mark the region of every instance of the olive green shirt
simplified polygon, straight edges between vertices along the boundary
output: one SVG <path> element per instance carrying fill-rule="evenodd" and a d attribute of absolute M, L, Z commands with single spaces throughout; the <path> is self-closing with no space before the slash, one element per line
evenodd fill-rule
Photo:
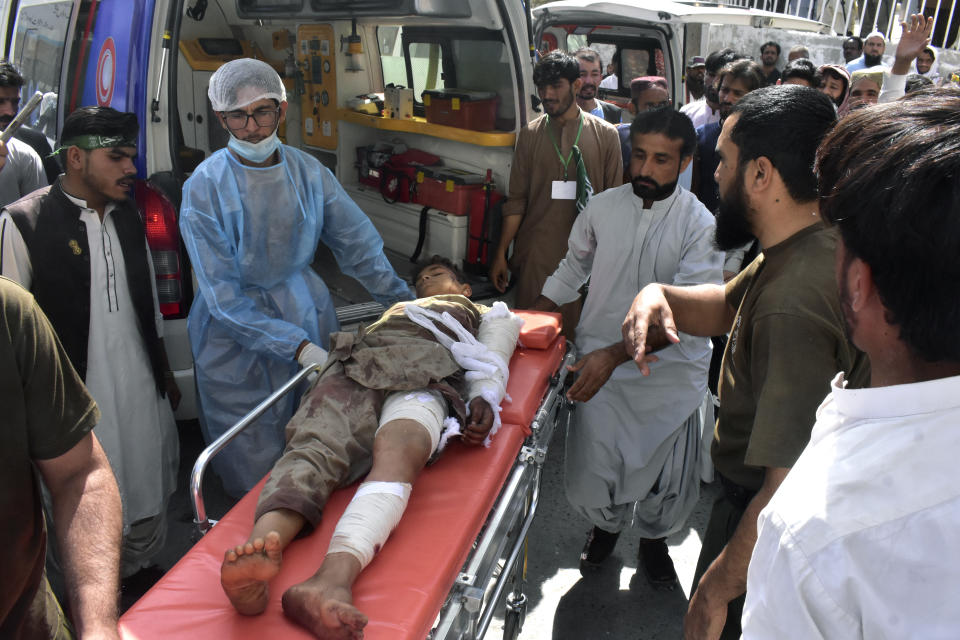
<path fill-rule="evenodd" d="M 828 393 L 830 382 L 838 371 L 844 371 L 852 387 L 864 387 L 869 379 L 868 358 L 847 339 L 834 271 L 835 233 L 818 223 L 765 250 L 742 272 L 726 285 L 726 302 L 737 310 L 723 359 L 720 389 L 720 407 L 711 454 L 717 471 L 730 480 L 754 491 L 762 486 L 765 467 L 792 467 L 809 440 L 817 409 Z"/>
<path fill-rule="evenodd" d="M 32 460 L 56 458 L 66 453 L 92 430 L 99 418 L 99 411 L 68 359 L 50 324 L 29 293 L 11 280 L 0 277 L 0 402 L 3 414 L 0 424 L 0 560 L 4 575 L 0 581 L 0 639 L 52 638 L 62 622 L 58 607 L 44 580 L 45 541 L 46 537 L 38 478 Z"/>

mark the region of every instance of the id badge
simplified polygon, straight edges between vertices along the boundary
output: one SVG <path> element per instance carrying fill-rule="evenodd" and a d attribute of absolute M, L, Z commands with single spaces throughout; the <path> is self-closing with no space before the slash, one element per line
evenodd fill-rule
<path fill-rule="evenodd" d="M 575 181 L 560 181 L 556 180 L 552 182 L 552 199 L 557 200 L 576 200 L 577 182 Z"/>

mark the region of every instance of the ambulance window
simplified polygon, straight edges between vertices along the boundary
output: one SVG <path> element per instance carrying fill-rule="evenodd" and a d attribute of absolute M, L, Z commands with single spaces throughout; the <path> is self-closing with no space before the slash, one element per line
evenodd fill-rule
<path fill-rule="evenodd" d="M 410 85 L 413 89 L 415 97 L 419 101 L 423 90 L 441 89 L 445 87 L 443 68 L 443 50 L 440 44 L 435 42 L 410 42 L 407 48 L 410 67 Z"/>
<path fill-rule="evenodd" d="M 25 80 L 25 84 L 21 92 L 25 103 L 36 90 L 47 94 L 39 109 L 32 114 L 30 124 L 40 129 L 50 138 L 56 138 L 57 96 L 60 91 L 60 74 L 66 37 L 69 26 L 73 1 L 38 3 L 23 3 L 17 14 L 12 51 L 12 58 Z"/>
<path fill-rule="evenodd" d="M 379 27 L 377 33 L 383 73 L 384 85 L 392 84 L 412 88 L 416 102 L 421 102 L 421 95 L 424 90 L 444 88 L 453 71 L 451 62 L 452 56 L 448 42 L 441 38 L 415 33 L 411 34 L 409 29 L 405 34 L 403 27 Z"/>
<path fill-rule="evenodd" d="M 642 49 L 623 49 L 621 52 L 621 67 L 623 77 L 632 79 L 638 77 L 652 75 L 660 75 L 650 72 L 650 52 Z"/>
<path fill-rule="evenodd" d="M 498 96 L 497 127 L 503 130 L 513 130 L 515 117 L 515 96 L 512 69 L 506 46 L 502 39 L 468 39 L 456 40 L 453 45 L 456 74 L 457 88 L 493 93 Z M 476 64 L 477 60 L 482 60 L 484 64 Z"/>

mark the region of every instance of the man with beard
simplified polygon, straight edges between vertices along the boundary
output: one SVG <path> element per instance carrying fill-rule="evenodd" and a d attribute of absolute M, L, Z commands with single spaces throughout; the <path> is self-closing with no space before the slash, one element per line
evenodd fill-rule
<path fill-rule="evenodd" d="M 490 269 L 490 279 L 499 291 L 505 292 L 510 270 L 515 274 L 515 307 L 528 309 L 537 298 L 548 276 L 554 272 L 565 253 L 568 237 L 574 221 L 592 193 L 598 193 L 622 183 L 623 175 L 619 138 L 614 126 L 581 110 L 574 99 L 581 87 L 580 68 L 575 58 L 561 51 L 553 51 L 535 65 L 533 77 L 545 114 L 529 123 L 518 134 L 511 174 L 508 198 L 504 206 L 501 236 Z M 562 306 L 564 334 L 571 338 L 579 316 L 579 301 Z M 507 251 L 513 241 L 514 247 L 508 266 Z"/>
<path fill-rule="evenodd" d="M 718 203 L 717 185 L 713 177 L 719 161 L 716 151 L 717 140 L 720 134 L 722 122 L 729 114 L 734 105 L 746 94 L 764 86 L 764 79 L 762 67 L 752 60 L 741 59 L 724 66 L 718 78 L 718 89 L 720 121 L 705 125 L 697 129 L 698 151 L 695 161 L 693 192 L 710 211 L 715 211 Z"/>
<path fill-rule="evenodd" d="M 684 524 L 698 498 L 704 399 L 711 351 L 709 339 L 684 336 L 681 344 L 662 351 L 652 368 L 658 374 L 644 380 L 637 368 L 626 364 L 629 360 L 620 337 L 621 317 L 638 290 L 653 281 L 680 287 L 721 282 L 722 255 L 712 245 L 714 218 L 692 194 L 676 184 L 691 159 L 695 144 L 694 129 L 686 116 L 667 108 L 638 113 L 631 126 L 630 176 L 633 182 L 597 195 L 578 217 L 570 234 L 568 253 L 552 276 L 547 280 L 534 308 L 547 311 L 580 298 L 580 287 L 589 280 L 590 289 L 577 330 L 577 345 L 582 358 L 570 369 L 579 373 L 567 396 L 579 404 L 567 436 L 565 481 L 568 500 L 593 525 L 579 562 L 584 576 L 610 556 L 621 530 L 633 523 L 642 533 L 638 564 L 655 588 L 673 589 L 677 579 L 664 539 Z"/>
<path fill-rule="evenodd" d="M 756 519 L 808 441 L 817 408 L 837 371 L 844 371 L 853 386 L 864 384 L 869 367 L 864 356 L 847 341 L 832 268 L 836 236 L 823 226 L 818 209 L 817 182 L 812 170 L 816 147 L 837 120 L 830 98 L 813 89 L 785 84 L 755 91 L 739 102 L 724 123 L 718 146 L 720 163 L 716 172 L 722 198 L 716 221 L 716 244 L 723 250 L 757 237 L 764 250 L 744 271 L 724 286 L 675 287 L 656 284 L 645 287 L 633 302 L 622 327 L 625 346 L 643 372 L 655 372 L 646 362 L 651 352 L 680 340 L 679 333 L 708 336 L 731 332 L 721 368 L 720 406 L 711 455 L 724 492 L 714 503 L 696 571 L 693 592 L 685 622 L 686 639 L 738 638 L 749 557 L 756 538 Z"/>
<path fill-rule="evenodd" d="M 953 481 L 960 444 L 960 300 L 956 295 L 960 282 L 960 182 L 960 91 L 930 91 L 856 113 L 840 123 L 819 148 L 817 166 L 822 216 L 837 226 L 840 236 L 834 265 L 848 335 L 872 360 L 869 389 L 850 389 L 843 374 L 836 375 L 822 404 L 808 445 L 758 520 L 758 537 L 748 571 L 748 595 L 743 618 L 744 638 L 794 637 L 799 638 L 952 638 L 960 626 L 960 610 L 953 603 L 960 566 L 955 534 L 960 524 L 960 485 Z"/>
<path fill-rule="evenodd" d="M 599 53 L 592 49 L 585 47 L 578 50 L 573 54 L 579 63 L 580 71 L 581 87 L 577 94 L 577 104 L 584 111 L 613 124 L 620 124 L 622 110 L 615 105 L 597 99 L 598 87 L 603 80 L 602 71 L 602 65 Z"/>
<path fill-rule="evenodd" d="M 847 70 L 852 74 L 856 70 L 869 68 L 881 65 L 883 54 L 885 50 L 885 39 L 883 34 L 878 31 L 874 31 L 868 35 L 864 41 L 863 52 L 859 57 L 850 62 L 846 66 Z"/>
<path fill-rule="evenodd" d="M 705 60 L 700 56 L 694 56 L 689 59 L 686 69 L 685 80 L 685 84 L 690 102 L 695 102 L 699 101 L 703 98 L 704 94 Z"/>
<path fill-rule="evenodd" d="M 180 394 L 170 372 L 162 339 L 162 320 L 156 296 L 153 263 L 146 243 L 144 223 L 130 195 L 136 171 L 133 161 L 137 151 L 137 116 L 104 107 L 84 107 L 70 114 L 64 122 L 59 148 L 65 172 L 52 187 L 43 188 L 7 207 L 0 216 L 3 240 L 0 272 L 30 290 L 50 320 L 71 361 L 99 407 L 102 415 L 94 430 L 115 473 L 123 503 L 123 544 L 120 572 L 125 578 L 148 566 L 166 541 L 166 503 L 176 488 L 178 437 L 172 409 L 179 403 Z"/>
<path fill-rule="evenodd" d="M 21 89 L 25 82 L 23 78 L 14 66 L 6 60 L 0 60 L 0 130 L 5 129 L 18 113 L 21 100 Z M 23 124 L 13 133 L 14 138 L 28 144 L 37 154 L 41 160 L 46 177 L 47 183 L 42 186 L 54 183 L 61 172 L 61 167 L 53 155 L 47 136 L 41 131 Z M 38 111 L 43 112 L 43 104 Z"/>
<path fill-rule="evenodd" d="M 720 70 L 727 64 L 743 57 L 730 48 L 713 52 L 706 57 L 703 80 L 704 92 L 702 98 L 683 106 L 680 111 L 690 118 L 695 128 L 711 123 L 719 121 L 720 117 L 719 107 L 720 103 L 717 87 L 717 76 Z"/>
<path fill-rule="evenodd" d="M 777 63 L 781 53 L 781 48 L 779 44 L 773 41 L 770 41 L 763 44 L 760 49 L 763 72 L 765 76 L 765 86 L 777 84 L 781 77 L 781 73 L 777 68 Z"/>
<path fill-rule="evenodd" d="M 0 206 L 4 206 L 28 194 L 49 184 L 45 175 L 43 164 L 39 155 L 27 142 L 15 138 L 4 143 L 0 142 Z M 8 126 L 19 109 L 21 88 L 25 81 L 13 65 L 5 60 L 0 60 L 0 132 Z"/>

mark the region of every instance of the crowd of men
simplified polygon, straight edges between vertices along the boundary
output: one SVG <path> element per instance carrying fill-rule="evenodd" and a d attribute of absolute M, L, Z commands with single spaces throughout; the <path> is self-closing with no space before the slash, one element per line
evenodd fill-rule
<path fill-rule="evenodd" d="M 537 62 L 533 74 L 543 113 L 519 132 L 490 281 L 518 307 L 559 312 L 579 355 L 568 397 L 579 405 L 567 433 L 564 486 L 571 505 L 591 526 L 578 565 L 584 577 L 598 572 L 628 526 L 639 529 L 638 567 L 657 590 L 678 586 L 665 538 L 684 527 L 706 479 L 721 485 L 703 540 L 683 630 L 689 639 L 801 637 L 943 637 L 960 626 L 950 595 L 960 567 L 952 533 L 960 524 L 960 490 L 948 479 L 959 444 L 954 424 L 960 412 L 960 226 L 960 89 L 911 84 L 910 73 L 939 85 L 929 37 L 933 21 L 914 15 L 904 27 L 890 69 L 880 66 L 886 43 L 881 33 L 843 41 L 845 65 L 816 65 L 796 46 L 781 69 L 779 43 L 765 42 L 755 57 L 729 48 L 691 59 L 685 72 L 690 101 L 677 110 L 665 77 L 613 78 L 631 90 L 626 109 L 601 100 L 604 64 L 597 51 L 551 52 Z M 262 613 L 286 544 L 316 526 L 332 490 L 363 479 L 313 577 L 283 594 L 284 612 L 319 638 L 361 638 L 367 617 L 352 605 L 351 587 L 401 519 L 419 472 L 453 434 L 480 445 L 495 431 L 520 323 L 501 301 L 489 307 L 470 301 L 471 285 L 451 261 L 435 256 L 416 273 L 414 292 L 392 269 L 373 225 L 326 167 L 276 136 L 288 108 L 282 81 L 267 63 L 243 58 L 223 65 L 210 79 L 208 96 L 230 143 L 203 162 L 185 184 L 179 225 L 199 283 L 189 322 L 204 436 L 212 441 L 304 365 L 321 370 L 300 404 L 281 403 L 219 456 L 216 469 L 229 493 L 245 494 L 269 471 L 249 538 L 226 551 L 220 578 L 229 601 L 244 616 Z M 9 415 L 1 467 L 4 583 L 0 590 L 0 638 L 116 638 L 117 581 L 149 565 L 166 535 L 166 503 L 174 489 L 179 449 L 172 411 L 180 398 L 166 359 L 151 260 L 139 214 L 130 199 L 139 126 L 134 115 L 88 106 L 67 116 L 55 149 L 62 171 L 51 183 L 30 131 L 0 147 L 0 398 Z M 389 311 L 361 334 L 339 333 L 330 293 L 309 264 L 320 241 Z M 0 65 L 0 126 L 14 117 L 24 80 L 8 62 Z M 46 531 L 56 542 L 57 555 L 46 552 Z"/>

